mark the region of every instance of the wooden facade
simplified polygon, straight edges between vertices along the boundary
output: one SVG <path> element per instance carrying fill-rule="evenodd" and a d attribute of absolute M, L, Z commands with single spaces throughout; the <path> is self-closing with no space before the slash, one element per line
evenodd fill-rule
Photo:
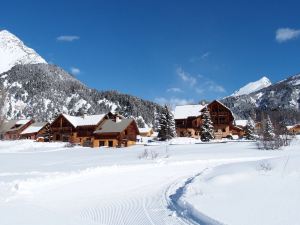
<path fill-rule="evenodd" d="M 289 133 L 294 135 L 299 134 L 300 134 L 300 124 L 298 124 L 291 126 L 287 126 L 288 131 Z"/>
<path fill-rule="evenodd" d="M 187 117 L 189 118 L 181 119 L 177 119 L 175 120 L 176 132 L 178 137 L 191 137 L 195 138 L 199 137 L 199 121 L 201 120 L 196 118 L 198 117 Z M 199 110 L 200 112 L 200 109 Z"/>
<path fill-rule="evenodd" d="M 99 147 L 103 146 L 110 147 L 127 147 L 135 144 L 136 142 L 137 136 L 139 132 L 137 125 L 134 119 L 123 119 L 119 121 L 113 120 L 108 120 L 104 121 L 104 123 L 100 125 L 94 133 L 93 147 Z"/>
<path fill-rule="evenodd" d="M 152 128 L 139 128 L 139 135 L 142 137 L 151 137 L 154 133 L 154 132 Z"/>
<path fill-rule="evenodd" d="M 230 109 L 220 102 L 215 100 L 207 105 L 213 123 L 214 129 L 214 134 L 216 139 L 226 138 L 233 135 L 237 135 L 241 138 L 244 134 L 244 130 L 240 127 L 234 125 L 234 118 L 232 113 Z M 200 138 L 200 129 L 202 122 L 202 118 L 200 114 L 199 116 L 195 117 L 191 116 L 186 118 L 175 119 L 176 131 L 178 137 L 187 137 Z M 199 112 L 202 112 L 203 106 L 199 105 Z"/>
<path fill-rule="evenodd" d="M 231 110 L 217 100 L 215 100 L 206 106 L 209 110 L 211 118 L 213 123 L 214 129 L 214 134 L 216 139 L 219 139 L 224 138 L 230 135 L 232 135 L 233 125 L 234 118 L 232 113 Z"/>
<path fill-rule="evenodd" d="M 104 116 L 99 115 L 99 119 L 97 122 L 93 122 L 93 124 L 89 124 L 87 121 L 87 124 L 82 123 L 78 125 L 71 121 L 66 115 L 62 114 L 60 115 L 51 123 L 50 128 L 51 133 L 53 141 L 57 141 L 77 143 L 82 145 L 85 146 L 90 146 L 92 142 L 94 136 L 94 132 L 98 126 L 106 120 L 109 119 L 113 119 L 117 116 L 111 113 L 107 113 L 109 114 L 103 115 Z"/>
<path fill-rule="evenodd" d="M 40 122 L 42 123 L 37 122 L 35 123 L 34 123 L 29 126 L 20 134 L 20 138 L 22 139 L 26 139 L 37 140 L 39 138 L 43 138 L 46 132 L 46 126 L 49 126 L 49 123 L 47 122 Z"/>
<path fill-rule="evenodd" d="M 22 132 L 29 126 L 33 123 L 34 123 L 34 120 L 12 120 L 8 121 L 5 121 L 2 125 L 0 129 L 0 139 L 7 140 L 15 140 L 20 139 L 21 135 Z"/>

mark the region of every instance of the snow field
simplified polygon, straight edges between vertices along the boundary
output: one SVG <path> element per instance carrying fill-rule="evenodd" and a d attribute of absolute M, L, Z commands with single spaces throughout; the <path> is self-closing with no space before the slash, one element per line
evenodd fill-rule
<path fill-rule="evenodd" d="M 212 201 L 204 205 L 198 205 L 199 193 L 216 198 L 213 191 L 218 187 L 235 183 L 242 183 L 248 180 L 249 176 L 239 178 L 235 175 L 231 177 L 230 172 L 235 171 L 234 166 L 239 164 L 251 165 L 259 160 L 273 160 L 272 158 L 282 158 L 299 153 L 292 149 L 285 151 L 259 151 L 255 149 L 255 143 L 237 143 L 233 142 L 207 145 L 187 144 L 181 145 L 137 146 L 121 149 L 98 148 L 94 149 L 80 147 L 70 148 L 65 148 L 63 143 L 37 143 L 27 140 L 21 141 L 0 142 L 0 211 L 1 225 L 16 224 L 38 225 L 43 224 L 80 224 L 84 225 L 107 224 L 151 224 L 195 224 L 191 210 L 198 214 L 202 213 L 216 219 L 223 219 L 217 213 L 224 208 L 232 208 Z M 138 157 L 146 150 L 156 152 L 158 156 L 154 159 Z M 191 205 L 185 209 L 186 213 L 184 217 L 178 213 L 178 206 L 182 207 L 179 202 L 185 202 Z M 177 193 L 178 205 L 172 209 L 175 200 L 169 197 Z M 217 179 L 212 174 L 214 170 L 217 176 L 222 170 L 225 175 Z M 248 173 L 247 166 L 241 166 L 241 173 Z M 226 168 L 225 164 L 232 165 L 232 170 L 228 169 L 224 170 L 219 168 Z M 207 184 L 207 189 L 203 189 L 203 182 Z M 198 181 L 202 183 L 198 191 Z M 214 188 L 210 188 L 210 184 L 214 184 Z M 166 157 L 166 148 L 168 152 L 168 157 Z M 206 179 L 211 175 L 212 179 Z M 192 179 L 190 183 L 185 182 Z M 203 175 L 198 175 L 203 171 Z M 182 192 L 177 192 L 181 188 Z M 210 208 L 214 213 L 210 213 Z M 193 184 L 197 184 L 194 188 Z"/>

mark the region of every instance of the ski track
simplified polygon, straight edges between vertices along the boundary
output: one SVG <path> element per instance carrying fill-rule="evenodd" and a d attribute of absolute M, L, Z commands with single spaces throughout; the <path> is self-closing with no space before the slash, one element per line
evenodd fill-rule
<path fill-rule="evenodd" d="M 134 224 L 157 225 L 172 225 L 177 224 L 179 225 L 186 224 L 176 217 L 172 217 L 170 211 L 167 206 L 163 189 L 158 190 L 154 195 L 150 192 L 151 188 L 142 193 L 133 193 L 116 196 L 112 199 L 100 200 L 98 204 L 94 206 L 85 209 L 80 213 L 80 217 L 85 220 L 93 222 L 97 224 L 114 225 Z"/>

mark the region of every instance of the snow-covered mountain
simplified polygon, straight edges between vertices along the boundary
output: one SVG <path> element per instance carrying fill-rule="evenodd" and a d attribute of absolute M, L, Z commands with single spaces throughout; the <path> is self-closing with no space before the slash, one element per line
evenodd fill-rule
<path fill-rule="evenodd" d="M 295 123 L 300 122 L 300 75 L 298 74 L 290 77 L 282 81 L 273 84 L 255 91 L 251 92 L 247 94 L 239 95 L 233 95 L 225 98 L 221 100 L 224 104 L 228 106 L 235 114 L 238 118 L 246 119 L 250 116 L 253 117 L 257 116 L 258 118 L 263 113 L 274 114 L 274 117 L 280 117 L 279 119 L 283 120 L 284 119 L 288 120 L 291 124 Z M 267 82 L 261 82 L 267 84 L 268 84 L 268 80 L 264 79 Z"/>
<path fill-rule="evenodd" d="M 238 96 L 252 93 L 258 91 L 262 89 L 270 86 L 271 85 L 272 85 L 271 81 L 266 77 L 265 76 L 260 79 L 256 81 L 252 82 L 249 83 L 233 93 L 231 96 Z"/>
<path fill-rule="evenodd" d="M 57 114 L 62 112 L 73 115 L 79 115 L 83 113 L 93 114 L 104 113 L 109 111 L 118 112 L 127 117 L 132 117 L 136 119 L 140 128 L 146 124 L 150 126 L 154 125 L 154 116 L 162 109 L 161 105 L 129 95 L 119 93 L 115 91 L 99 91 L 88 87 L 58 66 L 46 64 L 48 63 L 32 49 L 26 47 L 22 41 L 8 31 L 4 30 L 0 32 L 0 89 L 5 88 L 7 96 L 6 99 L 6 116 L 8 119 L 19 118 L 34 118 L 38 120 L 51 120 Z"/>
<path fill-rule="evenodd" d="M 21 64 L 23 65 L 25 64 L 29 64 L 46 63 L 46 61 L 32 49 L 26 46 L 25 45 L 20 39 L 13 34 L 6 30 L 1 30 L 0 33 L 0 73 L 10 70 L 13 66 Z"/>

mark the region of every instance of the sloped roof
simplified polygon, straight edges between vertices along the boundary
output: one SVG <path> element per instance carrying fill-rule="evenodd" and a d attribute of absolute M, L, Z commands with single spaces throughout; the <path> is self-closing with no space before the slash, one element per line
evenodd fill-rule
<path fill-rule="evenodd" d="M 22 130 L 21 134 L 27 134 L 36 133 L 40 131 L 48 122 L 36 122 L 34 123 L 29 126 L 23 131 Z"/>
<path fill-rule="evenodd" d="M 153 130 L 150 126 L 150 128 L 138 128 L 140 133 L 147 133 L 152 131 Z"/>
<path fill-rule="evenodd" d="M 71 116 L 66 114 L 62 114 L 75 128 L 79 126 L 95 126 L 107 115 L 105 114 L 94 115 L 82 116 Z"/>
<path fill-rule="evenodd" d="M 245 127 L 247 125 L 248 121 L 249 120 L 235 120 L 235 125 L 238 126 Z"/>
<path fill-rule="evenodd" d="M 183 105 L 181 106 L 176 106 L 175 108 L 174 115 L 174 119 L 185 119 L 189 117 L 196 117 L 202 114 L 201 113 L 200 111 L 206 106 L 204 105 Z"/>
<path fill-rule="evenodd" d="M 122 119 L 121 121 L 117 122 L 116 122 L 113 120 L 109 119 L 104 122 L 99 129 L 94 132 L 95 133 L 99 134 L 108 133 L 119 133 L 125 130 L 134 120 L 135 119 Z"/>
<path fill-rule="evenodd" d="M 3 121 L 5 122 L 1 125 L 0 129 L 0 133 L 4 133 L 6 132 L 18 130 L 22 128 L 22 127 L 31 121 L 31 120 L 26 119 L 22 119 L 20 120 L 13 120 Z M 20 126 L 16 128 L 12 128 L 17 125 L 21 125 Z"/>

